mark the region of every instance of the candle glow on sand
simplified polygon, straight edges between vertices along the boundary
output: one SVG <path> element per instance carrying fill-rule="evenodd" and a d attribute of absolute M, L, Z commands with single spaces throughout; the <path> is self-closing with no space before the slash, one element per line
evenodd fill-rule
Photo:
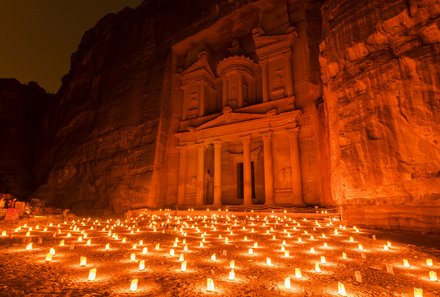
<path fill-rule="evenodd" d="M 273 281 L 275 275 L 278 279 L 277 290 L 324 292 L 335 292 L 338 287 L 337 296 L 348 296 L 343 284 L 352 281 L 344 277 L 338 283 L 332 280 L 343 271 L 352 269 L 351 276 L 359 272 L 352 265 L 362 263 L 366 252 L 373 262 L 376 254 L 382 256 L 386 264 L 414 274 L 422 282 L 418 287 L 425 289 L 426 284 L 438 285 L 437 269 L 431 256 L 422 256 L 410 266 L 406 259 L 413 259 L 398 245 L 365 237 L 365 231 L 340 224 L 337 228 L 331 224 L 334 220 L 302 219 L 282 215 L 250 213 L 234 214 L 223 212 L 193 215 L 190 211 L 184 215 L 163 211 L 123 220 L 119 219 L 100 220 L 80 219 L 53 225 L 48 224 L 45 238 L 43 228 L 17 226 L 11 231 L 18 238 L 23 238 L 27 250 L 33 250 L 27 255 L 44 259 L 48 267 L 59 269 L 74 267 L 81 273 L 87 273 L 82 269 L 90 258 L 100 270 L 99 284 L 117 282 L 112 279 L 124 279 L 125 284 L 118 284 L 119 290 L 127 292 L 127 283 L 130 279 L 130 292 L 138 292 L 137 282 L 148 278 L 150 273 L 160 275 L 168 265 L 180 272 L 183 280 L 188 279 L 189 283 L 196 282 L 195 276 L 203 276 L 207 283 L 198 287 L 206 294 L 222 294 L 235 290 L 235 286 L 246 285 L 246 280 L 258 270 L 261 277 L 260 282 Z M 34 250 L 27 232 L 32 229 L 31 237 L 42 237 Z M 96 280 L 97 270 L 96 266 L 88 271 L 90 282 Z M 369 286 L 369 280 L 356 277 L 359 286 Z M 58 242 L 58 236 L 63 236 L 56 250 L 51 244 Z M 67 269 L 66 275 L 76 275 L 74 271 Z M 394 246 L 391 252 L 384 253 L 383 250 Z M 71 258 L 74 265 L 59 265 L 59 263 L 69 264 Z M 217 270 L 226 268 L 223 273 L 216 274 Z M 396 277 L 391 268 L 389 277 Z M 187 272 L 188 259 L 192 269 Z M 186 293 L 191 296 L 191 290 L 188 286 Z M 351 254 L 349 261 L 345 250 Z M 52 261 L 57 252 L 57 261 Z M 360 296 L 364 293 L 352 292 Z M 317 277 L 327 281 L 318 281 Z"/>

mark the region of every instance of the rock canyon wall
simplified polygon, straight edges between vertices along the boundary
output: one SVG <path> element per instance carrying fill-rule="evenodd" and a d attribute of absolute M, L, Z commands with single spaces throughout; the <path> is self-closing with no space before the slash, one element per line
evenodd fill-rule
<path fill-rule="evenodd" d="M 427 0 L 412 1 L 328 0 L 322 5 L 323 27 L 323 39 L 320 45 L 320 61 L 324 86 L 325 116 L 329 139 L 330 187 L 334 202 L 342 208 L 344 218 L 355 224 L 369 224 L 382 227 L 409 229 L 439 230 L 440 220 L 440 45 L 440 2 Z"/>
<path fill-rule="evenodd" d="M 182 91 L 179 73 L 194 63 L 202 52 L 206 52 L 212 70 L 224 56 L 234 39 L 238 40 L 244 53 L 257 64 L 258 59 L 252 37 L 252 30 L 257 27 L 270 36 L 293 31 L 297 34 L 292 52 L 292 73 L 295 107 L 301 110 L 299 121 L 299 145 L 303 198 L 307 205 L 339 206 L 347 222 L 389 228 L 440 231 L 440 69 L 440 37 L 439 26 L 440 4 L 438 0 L 338 0 L 172 1 L 148 0 L 135 9 L 128 9 L 106 16 L 84 35 L 77 52 L 72 55 L 71 67 L 51 105 L 41 105 L 45 112 L 44 122 L 40 111 L 34 122 L 39 134 L 36 153 L 26 144 L 14 160 L 27 159 L 23 172 L 32 176 L 22 183 L 23 195 L 42 198 L 57 207 L 70 208 L 80 213 L 120 212 L 141 207 L 167 207 L 176 205 L 179 156 L 176 135 L 182 115 Z M 2 161 L 12 155 L 12 150 L 0 146 Z M 2 110 L 16 110 L 5 101 L 0 106 Z M 23 137 L 16 134 L 14 142 L 20 144 Z"/>
<path fill-rule="evenodd" d="M 47 111 L 47 107 L 53 99 L 53 96 L 48 94 L 34 82 L 24 85 L 15 79 L 0 79 L 0 193 L 8 193 L 22 199 L 30 195 L 38 184 L 36 178 L 34 167 L 35 162 L 39 159 L 42 149 L 42 145 L 47 139 L 44 133 L 47 123 L 42 120 Z"/>

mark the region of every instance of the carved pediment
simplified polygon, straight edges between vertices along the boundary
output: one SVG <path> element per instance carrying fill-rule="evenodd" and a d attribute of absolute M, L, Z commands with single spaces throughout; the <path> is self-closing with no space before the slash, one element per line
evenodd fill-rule
<path fill-rule="evenodd" d="M 198 56 L 198 60 L 177 75 L 183 80 L 189 80 L 195 78 L 199 76 L 204 77 L 206 77 L 210 79 L 214 79 L 215 76 L 209 64 L 207 54 L 204 50 Z"/>
<path fill-rule="evenodd" d="M 230 108 L 226 107 L 224 110 L 223 114 L 214 119 L 203 124 L 196 128 L 196 130 L 201 130 L 209 128 L 222 126 L 237 123 L 264 118 L 268 116 L 267 114 L 240 113 L 234 112 L 232 112 Z"/>
<path fill-rule="evenodd" d="M 276 35 L 265 35 L 264 31 L 258 28 L 253 30 L 253 37 L 256 48 L 257 55 L 261 58 L 264 58 L 274 53 L 281 52 L 290 49 L 294 42 L 297 37 L 297 31 L 292 27 L 290 27 L 286 34 Z"/>

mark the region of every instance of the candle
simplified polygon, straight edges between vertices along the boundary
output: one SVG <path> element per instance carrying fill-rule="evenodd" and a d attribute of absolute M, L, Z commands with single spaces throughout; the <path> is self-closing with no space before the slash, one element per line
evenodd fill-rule
<path fill-rule="evenodd" d="M 211 255 L 211 259 L 212 261 L 216 261 L 216 254 L 215 253 Z"/>
<path fill-rule="evenodd" d="M 181 271 L 184 272 L 186 271 L 187 267 L 187 261 L 183 261 L 181 265 Z"/>
<path fill-rule="evenodd" d="M 437 273 L 434 271 L 430 271 L 429 274 L 430 281 L 437 281 Z"/>
<path fill-rule="evenodd" d="M 64 239 L 60 241 L 59 246 L 64 246 L 64 241 L 65 243 Z"/>
<path fill-rule="evenodd" d="M 326 264 L 326 260 L 325 256 L 322 256 L 320 257 L 321 261 L 322 264 Z"/>
<path fill-rule="evenodd" d="M 253 253 L 253 249 L 251 248 L 249 248 L 248 253 L 250 255 L 254 254 Z"/>
<path fill-rule="evenodd" d="M 423 297 L 423 289 L 421 288 L 414 288 L 414 297 Z"/>
<path fill-rule="evenodd" d="M 340 282 L 338 282 L 338 294 L 342 296 L 347 296 L 344 284 Z"/>
<path fill-rule="evenodd" d="M 33 243 L 31 242 L 27 244 L 26 249 L 27 250 L 32 250 L 32 247 Z"/>
<path fill-rule="evenodd" d="M 86 243 L 87 246 L 90 246 L 91 244 L 91 239 L 88 239 Z"/>
<path fill-rule="evenodd" d="M 54 257 L 55 253 L 55 249 L 54 248 L 50 248 L 50 249 L 49 253 L 53 255 Z"/>
<path fill-rule="evenodd" d="M 47 253 L 46 256 L 45 261 L 47 262 L 51 262 L 53 257 L 53 254 L 49 253 Z"/>
<path fill-rule="evenodd" d="M 347 258 L 347 256 L 345 252 L 343 252 L 342 255 L 342 259 L 346 260 Z"/>
<path fill-rule="evenodd" d="M 390 250 L 389 249 L 388 245 L 384 245 L 383 249 L 386 251 Z"/>
<path fill-rule="evenodd" d="M 426 259 L 426 264 L 427 266 L 432 267 L 433 265 L 433 260 L 431 259 Z"/>
<path fill-rule="evenodd" d="M 302 278 L 302 274 L 300 268 L 295 268 L 295 277 L 298 279 Z"/>
<path fill-rule="evenodd" d="M 174 249 L 170 249 L 169 254 L 171 255 L 169 256 L 174 256 L 175 254 L 175 253 Z"/>
<path fill-rule="evenodd" d="M 7 236 L 7 232 L 6 231 L 2 231 L 2 234 L 0 234 L 4 237 Z"/>
<path fill-rule="evenodd" d="M 155 249 L 158 250 L 160 249 L 160 243 L 158 243 L 155 245 Z"/>
<path fill-rule="evenodd" d="M 96 268 L 91 268 L 93 269 L 90 269 L 89 273 L 88 280 L 91 281 L 95 280 L 96 276 L 96 272 L 97 272 Z"/>
<path fill-rule="evenodd" d="M 403 259 L 403 266 L 408 268 L 409 267 L 410 267 L 409 263 L 407 259 Z"/>
<path fill-rule="evenodd" d="M 132 281 L 131 279 L 130 290 L 131 292 L 135 292 L 137 290 L 138 284 L 138 279 L 133 279 Z"/>
<path fill-rule="evenodd" d="M 363 248 L 362 244 L 358 244 L 358 248 L 359 250 L 363 250 Z"/>
<path fill-rule="evenodd" d="M 178 261 L 181 262 L 185 261 L 184 260 L 184 255 L 182 254 L 180 254 L 179 259 Z"/>
<path fill-rule="evenodd" d="M 235 267 L 235 260 L 231 260 L 230 263 L 230 265 L 229 265 L 231 269 L 234 269 Z"/>
<path fill-rule="evenodd" d="M 315 263 L 315 272 L 319 272 L 317 273 L 321 272 L 320 266 L 319 263 Z"/>
<path fill-rule="evenodd" d="M 268 257 L 267 256 L 266 261 L 267 266 L 272 266 L 272 262 L 270 258 Z"/>
<path fill-rule="evenodd" d="M 291 284 L 290 277 L 286 277 L 284 281 L 284 286 L 286 289 L 290 289 L 291 288 Z"/>
<path fill-rule="evenodd" d="M 130 257 L 130 261 L 133 262 L 137 261 L 136 260 L 136 254 L 135 253 L 131 253 Z"/>
<path fill-rule="evenodd" d="M 110 249 L 110 245 L 108 242 L 105 246 L 105 250 L 109 250 Z"/>
<path fill-rule="evenodd" d="M 215 291 L 214 281 L 210 278 L 207 278 L 207 291 Z"/>
<path fill-rule="evenodd" d="M 145 268 L 145 260 L 141 260 L 139 263 L 139 271 L 143 271 Z"/>
<path fill-rule="evenodd" d="M 148 252 L 148 248 L 146 247 L 144 247 L 142 251 L 143 254 L 147 254 Z"/>
<path fill-rule="evenodd" d="M 85 256 L 81 256 L 80 259 L 80 267 L 82 267 L 86 266 L 87 262 L 87 258 Z"/>
<path fill-rule="evenodd" d="M 289 251 L 285 251 L 284 253 L 284 257 L 289 257 L 290 253 L 289 255 Z"/>
<path fill-rule="evenodd" d="M 228 279 L 230 280 L 234 280 L 235 278 L 235 274 L 234 269 L 231 269 L 229 273 Z"/>

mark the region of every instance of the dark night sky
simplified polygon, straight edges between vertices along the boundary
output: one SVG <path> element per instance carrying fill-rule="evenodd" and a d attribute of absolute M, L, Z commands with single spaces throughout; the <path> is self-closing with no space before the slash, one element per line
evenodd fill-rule
<path fill-rule="evenodd" d="M 126 7 L 136 7 L 143 0 L 0 0 L 0 77 L 16 78 L 25 83 L 29 81 L 36 81 L 49 92 L 55 93 L 60 86 L 62 76 L 68 72 L 70 65 L 70 56 L 77 48 L 84 32 L 95 25 L 97 21 L 108 13 L 117 12 Z"/>

